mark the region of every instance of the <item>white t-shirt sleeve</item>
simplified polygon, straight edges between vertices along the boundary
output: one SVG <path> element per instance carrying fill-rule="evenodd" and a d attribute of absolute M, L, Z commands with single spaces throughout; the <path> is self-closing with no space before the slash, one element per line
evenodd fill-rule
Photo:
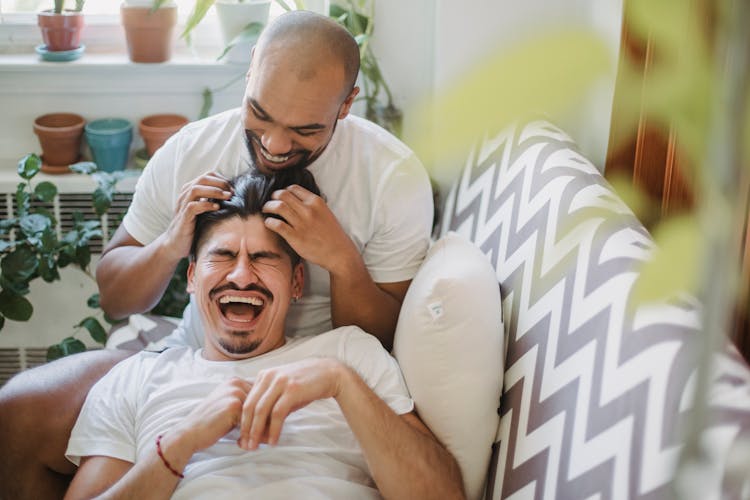
<path fill-rule="evenodd" d="M 422 165 L 413 153 L 393 167 L 383 178 L 376 194 L 374 219 L 375 231 L 363 250 L 363 259 L 375 283 L 388 283 L 409 280 L 414 277 L 428 249 L 434 212 L 432 194 L 429 179 Z"/>
<path fill-rule="evenodd" d="M 82 457 L 98 455 L 111 457 L 135 463 L 136 453 L 136 444 L 135 427 L 137 392 L 139 385 L 138 374 L 144 354 L 138 354 L 123 361 L 114 367 L 92 387 L 83 406 L 69 439 L 66 456 L 74 465 L 79 465 Z"/>
<path fill-rule="evenodd" d="M 364 381 L 395 413 L 399 415 L 411 412 L 414 408 L 414 403 L 410 396 L 402 374 L 397 362 L 382 346 L 378 339 L 356 327 L 347 327 L 341 333 L 341 341 L 339 345 L 339 359 L 346 363 L 357 372 Z"/>
<path fill-rule="evenodd" d="M 130 235 L 143 245 L 149 244 L 165 231 L 173 217 L 173 209 L 177 194 L 175 190 L 175 165 L 179 165 L 179 154 L 185 131 L 170 137 L 162 147 L 158 149 L 145 168 L 139 178 L 135 189 L 132 201 L 123 220 L 123 225 Z"/>

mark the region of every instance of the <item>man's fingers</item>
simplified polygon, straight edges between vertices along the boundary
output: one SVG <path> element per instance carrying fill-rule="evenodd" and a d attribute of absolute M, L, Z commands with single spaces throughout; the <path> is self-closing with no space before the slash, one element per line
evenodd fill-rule
<path fill-rule="evenodd" d="M 285 393 L 279 397 L 271 412 L 271 418 L 268 424 L 267 429 L 268 429 L 267 436 L 269 444 L 276 445 L 278 442 L 284 421 L 291 411 L 291 403 L 287 394 Z"/>
<path fill-rule="evenodd" d="M 262 441 L 274 408 L 283 391 L 282 384 L 275 383 L 269 386 L 267 390 L 262 393 L 255 406 L 254 413 L 250 426 L 249 435 L 248 449 L 255 449 Z"/>
<path fill-rule="evenodd" d="M 270 200 L 264 204 L 262 209 L 264 214 L 273 214 L 281 217 L 289 224 L 294 227 L 299 224 L 299 216 L 297 210 L 288 203 L 278 200 Z"/>
<path fill-rule="evenodd" d="M 282 220 L 270 217 L 264 218 L 264 225 L 269 229 L 273 231 L 283 238 L 288 243 L 294 248 L 294 244 L 291 240 L 293 231 L 291 226 Z"/>

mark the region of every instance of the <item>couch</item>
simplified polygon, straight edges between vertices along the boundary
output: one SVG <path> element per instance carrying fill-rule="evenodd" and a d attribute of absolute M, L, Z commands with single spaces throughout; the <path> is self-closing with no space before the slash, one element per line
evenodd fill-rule
<path fill-rule="evenodd" d="M 648 233 L 566 134 L 543 120 L 513 126 L 475 145 L 444 205 L 431 260 L 433 268 L 414 281 L 403 307 L 394 348 L 421 416 L 460 461 L 469 498 L 559 499 L 620 498 L 750 498 L 750 368 L 728 342 L 717 353 L 709 393 L 708 425 L 700 439 L 708 459 L 679 482 L 674 481 L 692 411 L 696 372 L 693 350 L 700 335 L 700 312 L 693 299 L 636 305 L 631 296 L 641 266 L 654 248 Z M 472 244 L 478 258 L 468 249 L 450 253 L 458 239 Z M 484 275 L 474 282 L 471 273 Z"/>

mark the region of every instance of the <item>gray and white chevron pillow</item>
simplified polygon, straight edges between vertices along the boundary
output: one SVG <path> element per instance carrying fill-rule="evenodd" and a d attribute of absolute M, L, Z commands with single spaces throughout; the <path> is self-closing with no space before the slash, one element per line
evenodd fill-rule
<path fill-rule="evenodd" d="M 487 498 L 669 498 L 693 398 L 695 366 L 691 353 L 701 333 L 698 312 L 692 304 L 652 304 L 635 307 L 631 297 L 634 280 L 654 245 L 648 233 L 566 134 L 543 120 L 507 128 L 497 136 L 485 140 L 471 152 L 463 172 L 446 201 L 441 233 L 453 230 L 473 241 L 492 261 L 502 293 L 507 352 L 499 426 L 487 489 Z M 729 344 L 718 356 L 710 393 L 710 425 L 703 435 L 714 464 L 698 482 L 706 492 L 705 498 L 740 497 L 740 487 L 729 470 L 732 457 L 742 453 L 741 443 L 750 441 L 750 369 Z M 750 475 L 745 461 L 743 481 Z"/>

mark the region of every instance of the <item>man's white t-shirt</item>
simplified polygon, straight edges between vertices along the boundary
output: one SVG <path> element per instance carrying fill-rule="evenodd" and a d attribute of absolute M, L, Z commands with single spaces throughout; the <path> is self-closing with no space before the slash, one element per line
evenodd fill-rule
<path fill-rule="evenodd" d="M 377 339 L 350 325 L 313 337 L 290 339 L 280 348 L 260 356 L 240 361 L 208 361 L 202 357 L 202 350 L 195 351 L 185 347 L 171 348 L 161 353 L 142 352 L 118 364 L 91 389 L 71 435 L 66 455 L 77 466 L 82 456 L 108 456 L 135 463 L 147 453 L 153 453 L 156 436 L 167 432 L 186 416 L 220 383 L 234 376 L 252 380 L 260 370 L 317 356 L 336 357 L 357 371 L 369 387 L 398 415 L 412 411 L 414 407 L 397 363 L 382 347 Z M 358 443 L 335 400 L 330 398 L 314 402 L 287 416 L 277 446 L 262 445 L 257 451 L 245 451 L 236 445 L 239 433 L 236 428 L 212 446 L 194 455 L 184 470 L 185 478 L 179 482 L 173 498 L 265 498 L 380 498 Z"/>
<path fill-rule="evenodd" d="M 413 279 L 428 247 L 433 213 L 433 203 L 429 179 L 422 165 L 410 149 L 379 126 L 356 116 L 350 115 L 338 121 L 332 139 L 322 154 L 309 166 L 329 206 L 344 230 L 355 243 L 374 282 L 388 283 Z M 251 159 L 246 146 L 240 112 L 237 108 L 188 125 L 169 140 L 155 154 L 140 177 L 132 203 L 123 221 L 124 228 L 140 243 L 147 245 L 166 230 L 172 219 L 182 185 L 213 169 L 230 178 L 251 169 Z M 330 317 L 330 283 L 328 273 L 318 266 L 306 263 L 304 297 L 291 307 L 287 321 L 288 335 L 303 336 L 325 332 L 332 328 Z M 183 328 L 173 335 L 171 345 L 202 345 L 203 338 L 197 309 L 191 301 L 184 315 Z"/>

